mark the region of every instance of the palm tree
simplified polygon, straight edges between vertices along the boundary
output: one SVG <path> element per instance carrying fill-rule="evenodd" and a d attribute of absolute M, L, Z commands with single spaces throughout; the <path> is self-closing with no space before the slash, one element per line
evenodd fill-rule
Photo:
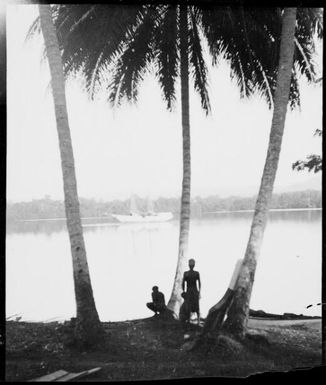
<path fill-rule="evenodd" d="M 56 9 L 55 22 L 62 51 L 65 72 L 67 76 L 80 72 L 86 78 L 86 87 L 91 97 L 104 82 L 110 69 L 114 72 L 107 84 L 108 98 L 112 105 L 120 105 L 124 98 L 130 101 L 137 101 L 138 88 L 146 72 L 153 71 L 162 89 L 162 93 L 168 109 L 172 109 L 176 99 L 175 83 L 179 77 L 181 81 L 182 132 L 183 136 L 183 173 L 178 260 L 173 289 L 168 306 L 177 313 L 180 305 L 180 282 L 187 257 L 190 217 L 190 191 L 191 171 L 189 109 L 189 72 L 192 72 L 195 91 L 199 93 L 204 111 L 209 114 L 210 107 L 207 89 L 207 69 L 203 58 L 200 31 L 206 39 L 214 64 L 218 64 L 218 60 L 222 55 L 230 62 L 232 76 L 236 78 L 242 97 L 248 97 L 258 90 L 265 98 L 272 108 L 276 81 L 279 38 L 281 32 L 280 25 L 280 14 L 278 9 L 250 9 L 210 6 L 212 5 L 182 6 L 162 5 L 158 6 L 84 5 L 58 5 Z M 312 79 L 315 71 L 310 62 L 310 48 L 306 38 L 306 28 L 297 35 L 296 60 L 297 69 Z M 296 72 L 293 71 L 291 82 L 291 108 L 300 103 Z M 309 21 L 309 10 L 303 10 L 300 14 L 306 25 Z M 37 30 L 37 20 L 32 27 L 31 32 Z"/>
<path fill-rule="evenodd" d="M 101 326 L 94 300 L 88 266 L 81 222 L 74 162 L 73 152 L 68 119 L 65 92 L 65 85 L 61 58 L 57 36 L 52 20 L 51 9 L 49 5 L 39 5 L 40 21 L 41 29 L 44 37 L 45 47 L 50 69 L 52 90 L 54 102 L 55 111 L 63 177 L 65 209 L 71 248 L 73 267 L 74 282 L 77 310 L 75 335 L 81 343 L 89 345 L 97 342 L 102 333 Z"/>
<path fill-rule="evenodd" d="M 179 243 L 178 259 L 174 282 L 171 296 L 168 303 L 168 308 L 178 314 L 180 302 L 180 291 L 183 271 L 185 270 L 185 263 L 188 252 L 188 243 L 190 223 L 191 208 L 190 204 L 191 192 L 191 155 L 190 150 L 191 146 L 190 135 L 189 91 L 189 73 L 188 50 L 188 17 L 186 5 L 180 5 L 179 26 L 180 56 L 181 99 L 182 126 L 183 148 L 183 174 L 181 200 Z M 207 94 L 202 99 L 202 106 L 209 112 L 209 104 Z M 201 84 L 200 89 L 206 93 L 206 79 L 201 79 Z M 203 67 L 205 73 L 206 69 Z"/>
<path fill-rule="evenodd" d="M 290 89 L 295 49 L 295 34 L 297 15 L 297 8 L 285 8 L 283 15 L 278 71 L 274 101 L 274 108 L 268 150 L 258 196 L 257 199 L 248 242 L 243 263 L 241 269 L 233 302 L 228 312 L 228 317 L 225 324 L 226 328 L 238 337 L 243 338 L 246 332 L 249 313 L 249 305 L 254 279 L 257 261 L 259 256 L 265 228 L 267 223 L 269 206 L 270 206 L 275 178 L 277 170 L 283 135 L 287 108 L 289 103 Z"/>

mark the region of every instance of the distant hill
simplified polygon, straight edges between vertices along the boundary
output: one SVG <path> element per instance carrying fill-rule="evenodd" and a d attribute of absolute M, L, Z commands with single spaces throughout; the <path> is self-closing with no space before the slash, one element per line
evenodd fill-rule
<path fill-rule="evenodd" d="M 292 192 L 308 190 L 312 190 L 321 191 L 322 187 L 321 176 L 320 172 L 319 174 L 313 174 L 308 178 L 301 182 L 296 183 L 288 185 L 288 186 L 280 188 L 275 188 L 275 193 Z"/>

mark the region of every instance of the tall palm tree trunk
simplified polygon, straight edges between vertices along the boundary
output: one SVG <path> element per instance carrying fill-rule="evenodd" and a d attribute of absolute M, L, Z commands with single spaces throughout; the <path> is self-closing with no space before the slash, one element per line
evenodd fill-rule
<path fill-rule="evenodd" d="M 246 331 L 249 314 L 249 305 L 254 279 L 257 261 L 259 256 L 265 228 L 268 217 L 269 206 L 271 201 L 273 188 L 278 165 L 281 147 L 290 89 L 290 84 L 293 64 L 294 46 L 294 39 L 296 20 L 296 8 L 286 8 L 284 12 L 283 19 L 278 72 L 274 104 L 274 109 L 268 149 L 267 155 L 259 192 L 255 208 L 251 229 L 243 264 L 241 269 L 234 299 L 229 311 L 225 326 L 229 330 L 235 335 L 239 337 L 244 337 Z"/>
<path fill-rule="evenodd" d="M 76 326 L 75 332 L 78 339 L 83 342 L 90 344 L 96 341 L 97 337 L 101 334 L 101 325 L 95 305 L 88 267 L 81 223 L 74 162 L 73 152 L 67 113 L 65 90 L 65 86 L 62 62 L 56 32 L 53 24 L 50 5 L 39 5 L 40 20 L 50 69 L 52 90 L 54 103 L 63 177 L 65 210 L 71 248 L 77 313 Z"/>
<path fill-rule="evenodd" d="M 189 101 L 189 73 L 188 50 L 188 30 L 187 9 L 187 5 L 180 5 L 179 31 L 180 35 L 180 61 L 181 83 L 181 100 L 182 122 L 183 154 L 183 176 L 181 202 L 180 223 L 179 242 L 178 259 L 177 266 L 172 293 L 168 304 L 168 308 L 178 315 L 181 302 L 181 287 L 184 270 L 185 272 L 188 248 L 188 242 L 190 222 L 190 217 L 191 169 L 190 140 Z"/>

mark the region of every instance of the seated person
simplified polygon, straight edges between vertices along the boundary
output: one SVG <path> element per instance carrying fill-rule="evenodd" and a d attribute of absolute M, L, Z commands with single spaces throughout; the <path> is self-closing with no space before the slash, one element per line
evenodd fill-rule
<path fill-rule="evenodd" d="M 165 311 L 166 309 L 164 294 L 159 291 L 157 286 L 154 286 L 152 289 L 152 298 L 153 302 L 150 302 L 146 304 L 147 307 L 155 313 L 155 315 L 156 315 Z"/>

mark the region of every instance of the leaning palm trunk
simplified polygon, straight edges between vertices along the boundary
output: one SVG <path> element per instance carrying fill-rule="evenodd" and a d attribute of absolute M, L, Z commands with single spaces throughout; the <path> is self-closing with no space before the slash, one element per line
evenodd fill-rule
<path fill-rule="evenodd" d="M 269 207 L 271 200 L 275 177 L 276 175 L 281 147 L 290 89 L 290 83 L 292 72 L 294 49 L 294 37 L 296 21 L 296 8 L 286 8 L 283 17 L 278 74 L 275 95 L 273 116 L 268 151 L 256 205 L 248 243 L 234 299 L 229 311 L 225 325 L 227 329 L 240 338 L 244 337 L 246 331 L 249 314 L 249 305 L 255 273 L 257 260 L 259 256 L 265 228 L 267 221 Z"/>
<path fill-rule="evenodd" d="M 51 80 L 60 152 L 63 177 L 65 209 L 71 248 L 73 267 L 74 282 L 77 312 L 75 333 L 78 340 L 84 343 L 91 344 L 95 342 L 101 330 L 101 326 L 95 305 L 89 273 L 81 223 L 73 153 L 66 105 L 65 88 L 62 62 L 56 32 L 53 24 L 50 5 L 39 5 L 41 27 L 44 38 L 47 56 L 50 68 Z"/>
<path fill-rule="evenodd" d="M 188 51 L 188 37 L 187 14 L 187 6 L 181 4 L 180 9 L 180 61 L 181 83 L 181 100 L 182 122 L 183 152 L 183 172 L 182 191 L 181 202 L 180 223 L 179 244 L 178 259 L 177 266 L 172 293 L 168 304 L 168 308 L 178 315 L 181 302 L 181 286 L 183 274 L 186 266 L 190 220 L 190 203 L 191 181 L 191 167 L 190 144 L 189 100 L 189 74 Z"/>

